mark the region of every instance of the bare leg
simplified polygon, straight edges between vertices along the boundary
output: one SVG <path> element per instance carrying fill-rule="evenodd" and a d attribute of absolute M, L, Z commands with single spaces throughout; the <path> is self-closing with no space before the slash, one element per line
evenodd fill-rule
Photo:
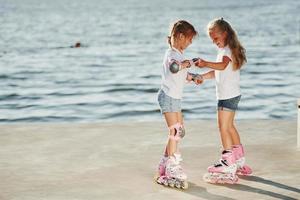
<path fill-rule="evenodd" d="M 175 112 L 166 112 L 168 113 L 164 113 L 165 118 L 168 127 L 175 125 L 177 122 L 178 124 L 178 114 Z M 173 155 L 176 151 L 177 147 L 177 143 L 176 141 L 169 138 L 168 141 L 166 149 L 167 151 L 168 156 L 169 156 Z M 171 129 L 169 133 L 171 136 L 175 136 L 176 131 L 174 130 L 176 129 Z"/>
<path fill-rule="evenodd" d="M 232 149 L 233 142 L 232 137 L 230 131 L 231 126 L 232 128 L 232 120 L 234 116 L 235 113 L 233 112 L 223 110 L 219 110 L 218 113 L 218 122 L 221 139 L 224 150 L 228 150 Z"/>
<path fill-rule="evenodd" d="M 177 112 L 177 118 L 179 123 L 182 124 L 183 124 L 183 119 L 182 112 Z"/>
<path fill-rule="evenodd" d="M 235 123 L 232 123 L 232 127 L 229 129 L 231 136 L 233 144 L 233 145 L 237 145 L 241 144 L 240 139 L 239 133 L 238 132 L 234 124 Z"/>
<path fill-rule="evenodd" d="M 233 145 L 237 145 L 240 144 L 240 138 L 237 130 L 234 124 L 235 111 L 234 113 L 233 111 L 231 116 L 230 114 L 229 124 L 229 128 L 228 129 L 230 133 L 232 140 Z"/>
<path fill-rule="evenodd" d="M 182 125 L 183 125 L 183 119 L 182 112 L 178 112 L 177 115 L 178 122 Z M 175 147 L 177 147 L 176 150 L 177 153 L 180 154 L 179 148 L 179 144 L 178 143 L 180 142 L 176 141 L 177 146 Z"/>

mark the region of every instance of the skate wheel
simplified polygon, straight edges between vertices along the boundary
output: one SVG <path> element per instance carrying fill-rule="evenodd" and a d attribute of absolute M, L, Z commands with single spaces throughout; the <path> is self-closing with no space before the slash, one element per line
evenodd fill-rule
<path fill-rule="evenodd" d="M 186 190 L 187 188 L 188 190 L 188 182 L 186 181 L 185 180 L 182 184 L 182 189 Z"/>
<path fill-rule="evenodd" d="M 157 177 L 156 182 L 157 183 L 161 185 L 165 185 L 166 182 L 165 177 L 161 176 L 162 177 Z"/>
<path fill-rule="evenodd" d="M 158 173 L 156 173 L 153 178 L 156 183 L 160 177 Z"/>
<path fill-rule="evenodd" d="M 174 183 L 170 183 L 169 186 L 169 187 L 174 188 L 175 186 L 175 184 Z"/>
<path fill-rule="evenodd" d="M 206 182 L 214 184 L 234 184 L 238 182 L 238 178 L 237 175 L 233 174 L 220 174 L 206 173 L 205 175 L 204 173 L 203 180 Z"/>
<path fill-rule="evenodd" d="M 181 188 L 181 184 L 180 181 L 176 181 L 175 183 L 175 187 L 179 189 Z"/>
<path fill-rule="evenodd" d="M 164 186 L 169 186 L 169 184 L 167 180 L 164 180 L 163 183 Z"/>
<path fill-rule="evenodd" d="M 211 174 L 209 173 L 207 173 L 203 175 L 203 179 L 205 182 L 209 182 L 210 184 L 211 180 Z"/>
<path fill-rule="evenodd" d="M 172 179 L 171 179 L 169 180 L 168 181 L 168 185 L 173 188 L 174 186 L 175 188 L 176 182 L 176 181 Z"/>
<path fill-rule="evenodd" d="M 229 179 L 225 180 L 224 184 L 225 183 L 232 184 L 236 184 L 238 182 L 238 178 L 236 174 L 234 174 L 230 176 Z"/>

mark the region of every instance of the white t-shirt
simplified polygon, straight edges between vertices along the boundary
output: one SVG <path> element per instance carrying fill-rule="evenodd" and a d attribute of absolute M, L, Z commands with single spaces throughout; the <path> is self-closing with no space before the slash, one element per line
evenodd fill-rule
<path fill-rule="evenodd" d="M 232 54 L 230 48 L 227 46 L 223 48 L 219 48 L 218 53 L 217 60 L 215 61 L 220 62 L 222 62 L 223 56 L 228 56 L 231 60 L 227 66 L 224 70 L 215 70 L 216 90 L 217 99 L 220 100 L 229 99 L 240 95 L 240 83 L 239 85 L 240 79 L 240 70 L 237 70 L 233 71 L 232 60 Z"/>
<path fill-rule="evenodd" d="M 173 60 L 180 62 L 184 61 L 184 57 L 182 53 L 178 50 L 173 48 L 170 48 L 166 51 L 163 62 L 163 67 L 162 80 L 161 89 L 169 96 L 176 99 L 181 99 L 183 91 L 184 85 L 186 82 L 187 72 L 187 68 L 181 70 L 176 73 L 172 73 L 169 68 L 169 67 Z"/>

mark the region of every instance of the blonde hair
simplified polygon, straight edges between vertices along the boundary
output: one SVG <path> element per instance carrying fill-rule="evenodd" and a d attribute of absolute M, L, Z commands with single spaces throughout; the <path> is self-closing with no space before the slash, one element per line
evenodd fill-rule
<path fill-rule="evenodd" d="M 184 35 L 186 37 L 194 37 L 198 34 L 194 27 L 188 22 L 184 20 L 180 20 L 176 22 L 172 25 L 172 26 L 170 34 L 168 37 L 168 42 L 171 48 L 172 46 L 172 42 L 171 44 L 172 38 L 175 39 L 178 37 L 179 37 L 180 33 Z"/>
<path fill-rule="evenodd" d="M 208 24 L 208 33 L 209 33 L 216 30 L 222 33 L 226 32 L 227 34 L 225 41 L 225 45 L 228 45 L 232 53 L 232 55 L 233 69 L 236 70 L 240 69 L 247 61 L 246 55 L 246 51 L 238 39 L 236 32 L 234 30 L 229 23 L 222 18 L 220 18 L 214 20 Z"/>

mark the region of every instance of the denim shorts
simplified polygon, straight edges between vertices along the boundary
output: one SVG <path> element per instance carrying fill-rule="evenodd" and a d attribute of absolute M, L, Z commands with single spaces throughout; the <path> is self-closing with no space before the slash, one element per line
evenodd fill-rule
<path fill-rule="evenodd" d="M 172 112 L 181 112 L 181 99 L 176 99 L 169 96 L 165 94 L 165 93 L 161 88 L 158 93 L 158 102 L 160 107 L 161 113 Z"/>
<path fill-rule="evenodd" d="M 241 98 L 241 95 L 239 95 L 239 96 L 228 99 L 220 100 L 218 100 L 218 110 L 222 110 L 234 112 L 238 109 L 238 104 Z"/>

